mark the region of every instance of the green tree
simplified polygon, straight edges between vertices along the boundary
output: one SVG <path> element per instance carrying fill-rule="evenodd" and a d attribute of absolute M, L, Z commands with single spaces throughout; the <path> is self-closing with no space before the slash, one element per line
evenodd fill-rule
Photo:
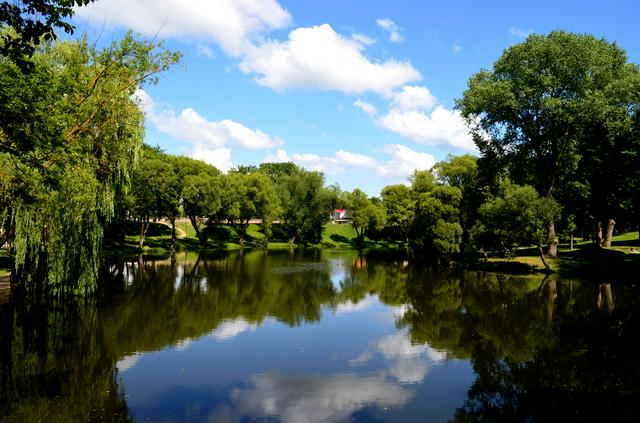
<path fill-rule="evenodd" d="M 448 261 L 451 255 L 459 252 L 462 233 L 462 228 L 459 223 L 459 206 L 462 195 L 461 190 L 455 186 L 441 185 L 436 185 L 436 179 L 432 171 L 416 171 L 411 179 L 412 185 L 412 193 L 415 199 L 415 216 L 412 222 L 409 236 L 410 242 L 416 253 L 434 261 Z"/>
<path fill-rule="evenodd" d="M 165 70 L 178 60 L 179 56 L 161 49 L 159 45 L 127 36 L 104 50 L 96 50 L 85 40 L 43 45 L 32 58 L 34 69 L 25 74 L 10 60 L 0 57 L 0 160 L 12 174 L 2 180 L 13 182 L 4 193 L 6 202 L 2 214 L 12 233 L 15 252 L 15 276 L 29 287 L 42 284 L 56 292 L 91 291 L 95 286 L 105 224 L 114 216 L 115 194 L 128 184 L 142 144 L 144 118 L 132 94 L 140 87 L 156 81 L 157 74 Z"/>
<path fill-rule="evenodd" d="M 322 173 L 303 169 L 292 163 L 262 163 L 259 170 L 269 175 L 277 188 L 281 210 L 280 223 L 291 245 L 297 242 L 319 242 L 323 225 L 328 219 L 337 199 L 336 191 L 324 187 L 324 177 Z"/>
<path fill-rule="evenodd" d="M 217 168 L 204 162 L 186 157 L 175 157 L 175 163 L 181 184 L 181 195 L 183 211 L 188 218 L 202 247 L 206 246 L 211 225 L 215 223 L 222 206 L 223 189 L 222 184 L 222 176 Z"/>
<path fill-rule="evenodd" d="M 150 220 L 154 218 L 171 217 L 176 215 L 179 203 L 179 189 L 178 178 L 172 165 L 168 159 L 159 155 L 158 157 L 144 157 L 134 172 L 128 201 L 130 205 L 130 212 L 139 222 L 139 248 L 143 247 Z"/>
<path fill-rule="evenodd" d="M 463 248 L 469 244 L 470 232 L 477 216 L 477 210 L 483 200 L 482 191 L 480 186 L 477 163 L 478 158 L 469 154 L 458 156 L 448 156 L 446 160 L 436 163 L 433 170 L 436 176 L 438 183 L 459 188 L 462 194 L 459 205 L 459 222 L 463 230 L 462 244 Z"/>
<path fill-rule="evenodd" d="M 415 201 L 410 188 L 402 184 L 385 186 L 381 192 L 381 196 L 386 215 L 386 220 L 385 233 L 388 238 L 402 241 L 408 244 L 409 235 L 415 212 Z"/>
<path fill-rule="evenodd" d="M 350 192 L 345 192 L 342 199 L 343 203 L 347 210 L 348 217 L 356 233 L 358 245 L 363 245 L 365 234 L 369 231 L 373 230 L 378 231 L 385 227 L 386 219 L 386 215 L 382 203 L 377 201 L 373 201 L 361 190 L 357 188 Z"/>
<path fill-rule="evenodd" d="M 10 59 L 23 70 L 32 69 L 33 65 L 28 59 L 34 55 L 37 46 L 42 40 L 49 41 L 56 39 L 55 29 L 62 29 L 69 34 L 73 34 L 75 28 L 64 19 L 69 18 L 74 14 L 73 7 L 90 4 L 93 0 L 23 0 L 19 1 L 0 1 L 0 23 L 9 26 L 13 31 L 4 31 L 0 36 L 0 54 Z"/>
<path fill-rule="evenodd" d="M 478 211 L 479 219 L 474 229 L 474 236 L 488 245 L 498 246 L 509 249 L 514 246 L 521 246 L 536 245 L 545 268 L 549 268 L 544 256 L 542 246 L 547 236 L 548 225 L 559 217 L 560 207 L 555 200 L 539 196 L 534 187 L 530 186 L 519 186 L 506 182 L 503 187 L 503 192 L 494 199 L 483 204 Z"/>
<path fill-rule="evenodd" d="M 597 129 L 600 134 L 609 134 L 637 108 L 637 103 L 630 108 L 630 93 L 637 93 L 638 66 L 627 63 L 626 53 L 616 45 L 590 35 L 577 34 L 555 31 L 545 35 L 531 35 L 526 40 L 507 49 L 495 63 L 492 70 L 483 70 L 472 76 L 462 99 L 457 100 L 457 106 L 466 119 L 479 150 L 484 159 L 481 164 L 497 163 L 506 168 L 511 179 L 516 183 L 533 185 L 545 198 L 563 198 L 584 167 L 581 163 L 582 153 L 594 143 L 601 145 L 596 148 L 600 153 L 606 150 L 603 143 L 609 136 L 587 136 Z M 550 223 L 548 234 L 549 254 L 555 256 L 557 243 L 554 222 Z"/>
<path fill-rule="evenodd" d="M 235 228 L 240 245 L 244 244 L 249 224 L 251 219 L 260 219 L 265 233 L 265 242 L 267 242 L 270 235 L 272 221 L 278 216 L 280 212 L 277 194 L 272 180 L 265 174 L 258 171 L 250 173 L 243 173 L 231 171 L 224 178 L 224 192 L 220 216 Z"/>

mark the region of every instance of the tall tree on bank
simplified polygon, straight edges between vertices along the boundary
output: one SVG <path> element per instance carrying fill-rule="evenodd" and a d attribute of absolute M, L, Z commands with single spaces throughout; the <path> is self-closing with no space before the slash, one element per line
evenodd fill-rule
<path fill-rule="evenodd" d="M 314 171 L 308 171 L 299 167 L 292 163 L 262 163 L 259 168 L 260 172 L 267 174 L 274 182 L 279 198 L 281 211 L 280 218 L 280 225 L 288 238 L 291 245 L 297 242 L 312 242 L 316 243 L 320 241 L 322 228 L 326 222 L 337 200 L 337 191 L 330 188 L 324 187 L 324 177 L 322 173 Z"/>
<path fill-rule="evenodd" d="M 515 246 L 523 246 L 536 245 L 544 267 L 549 268 L 543 253 L 542 245 L 546 239 L 546 233 L 549 223 L 559 218 L 560 207 L 555 200 L 539 196 L 535 189 L 531 186 L 518 186 L 507 181 L 502 184 L 501 191 L 498 196 L 480 206 L 478 211 L 479 219 L 473 229 L 473 234 L 477 242 L 482 245 L 484 249 L 488 247 L 510 249 Z"/>
<path fill-rule="evenodd" d="M 439 162 L 434 165 L 433 171 L 439 184 L 458 188 L 462 194 L 458 208 L 459 210 L 459 222 L 463 230 L 461 247 L 463 249 L 469 245 L 471 229 L 476 219 L 478 208 L 484 199 L 478 173 L 477 157 L 467 154 L 459 156 L 455 156 L 449 155 L 446 160 Z"/>
<path fill-rule="evenodd" d="M 143 157 L 139 165 L 134 171 L 128 197 L 130 214 L 137 219 L 139 226 L 139 248 L 143 248 L 150 220 L 156 218 L 167 217 L 171 218 L 177 215 L 179 203 L 179 184 L 177 175 L 171 162 L 168 157 L 152 151 Z M 171 231 L 176 231 L 174 226 Z"/>
<path fill-rule="evenodd" d="M 219 170 L 213 166 L 204 162 L 183 156 L 178 156 L 173 159 L 180 182 L 180 196 L 184 214 L 188 217 L 202 248 L 206 246 L 211 225 L 216 222 L 217 216 L 221 209 L 223 192 L 222 183 L 222 176 Z"/>
<path fill-rule="evenodd" d="M 0 57 L 0 152 L 2 163 L 12 163 L 6 169 L 12 173 L 3 177 L 13 181 L 7 194 L 10 199 L 2 213 L 12 228 L 15 253 L 15 276 L 27 286 L 48 288 L 56 292 L 91 291 L 95 286 L 105 224 L 113 217 L 115 193 L 128 184 L 143 138 L 143 116 L 133 95 L 139 87 L 156 81 L 157 74 L 165 70 L 178 60 L 179 55 L 165 51 L 155 44 L 126 35 L 122 40 L 102 50 L 96 50 L 85 40 L 43 45 L 32 58 L 33 70 L 25 74 L 10 60 Z"/>
<path fill-rule="evenodd" d="M 425 259 L 437 262 L 448 262 L 452 254 L 459 253 L 461 240 L 463 230 L 459 222 L 459 207 L 463 192 L 457 186 L 443 185 L 438 185 L 432 171 L 416 171 L 411 178 L 411 187 L 414 200 L 414 217 L 410 228 L 409 239 L 415 254 Z"/>
<path fill-rule="evenodd" d="M 605 132 L 625 113 L 617 114 L 604 113 L 605 109 L 618 106 L 620 112 L 629 104 L 613 94 L 629 83 L 629 77 L 637 74 L 637 66 L 627 63 L 626 53 L 616 45 L 589 35 L 582 35 L 556 31 L 546 35 L 531 35 L 524 42 L 508 48 L 490 70 L 483 70 L 472 76 L 462 98 L 457 101 L 457 106 L 466 119 L 483 159 L 490 159 L 508 169 L 509 176 L 515 183 L 533 185 L 541 195 L 549 199 L 561 197 L 580 170 L 580 158 L 586 142 L 599 143 L 603 140 L 585 136 L 586 132 L 593 130 L 592 115 L 606 115 L 609 119 L 597 120 L 598 127 Z M 549 255 L 555 256 L 557 244 L 555 226 L 553 221 L 548 230 Z"/>
<path fill-rule="evenodd" d="M 364 237 L 368 230 L 378 231 L 384 228 L 386 221 L 386 216 L 384 208 L 381 202 L 372 201 L 362 190 L 357 188 L 350 192 L 345 192 L 342 197 L 342 201 L 347 210 L 348 216 L 355 231 L 357 237 L 356 241 L 361 246 L 364 242 Z"/>

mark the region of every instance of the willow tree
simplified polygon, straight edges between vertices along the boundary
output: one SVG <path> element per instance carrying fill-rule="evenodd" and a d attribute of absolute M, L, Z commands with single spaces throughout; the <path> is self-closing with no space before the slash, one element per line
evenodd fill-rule
<path fill-rule="evenodd" d="M 28 287 L 42 287 L 55 293 L 91 291 L 95 287 L 104 227 L 114 214 L 114 194 L 128 183 L 142 143 L 144 127 L 144 117 L 134 97 L 135 91 L 146 84 L 155 83 L 159 74 L 178 60 L 180 55 L 166 51 L 156 44 L 135 38 L 129 34 L 105 49 L 97 49 L 85 39 L 41 45 L 32 57 L 33 69 L 25 74 L 7 57 L 0 57 L 0 160 L 4 166 L 2 187 L 4 226 L 11 229 L 15 258 L 14 276 Z"/>
<path fill-rule="evenodd" d="M 457 106 L 467 120 L 481 155 L 480 165 L 504 165 L 514 183 L 534 185 L 539 194 L 549 199 L 561 198 L 571 190 L 571 185 L 585 169 L 581 159 L 594 143 L 601 145 L 594 150 L 605 154 L 610 131 L 616 131 L 638 105 L 629 102 L 637 90 L 629 89 L 632 85 L 637 87 L 638 66 L 628 63 L 625 51 L 615 44 L 593 36 L 556 31 L 545 35 L 531 35 L 526 40 L 507 49 L 495 63 L 492 70 L 482 70 L 471 77 L 462 99 L 457 100 Z M 557 244 L 554 221 L 548 230 L 549 254 L 555 256 Z M 591 136 L 599 130 L 599 137 Z"/>

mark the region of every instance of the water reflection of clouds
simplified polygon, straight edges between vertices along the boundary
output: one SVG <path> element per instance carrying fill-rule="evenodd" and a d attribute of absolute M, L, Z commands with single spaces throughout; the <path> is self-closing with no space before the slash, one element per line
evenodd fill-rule
<path fill-rule="evenodd" d="M 210 336 L 217 340 L 226 341 L 231 339 L 237 336 L 242 333 L 249 331 L 253 331 L 257 329 L 259 325 L 254 323 L 251 323 L 242 318 L 240 318 L 233 320 L 228 320 L 223 322 L 212 332 L 211 332 Z"/>
<path fill-rule="evenodd" d="M 213 416 L 214 421 L 238 421 L 240 416 L 263 417 L 277 417 L 280 421 L 288 423 L 325 422 L 342 421 L 347 420 L 351 414 L 367 406 L 374 405 L 385 408 L 405 405 L 414 397 L 415 393 L 389 381 L 383 374 L 368 376 L 360 376 L 352 374 L 341 374 L 308 376 L 272 373 L 252 376 L 251 381 L 254 389 L 237 389 L 232 392 L 231 397 L 233 402 L 231 407 L 218 410 Z"/>
<path fill-rule="evenodd" d="M 118 370 L 118 372 L 122 374 L 131 368 L 135 366 L 142 356 L 142 353 L 134 353 L 134 354 L 126 356 L 119 360 L 115 365 Z"/>
<path fill-rule="evenodd" d="M 419 383 L 424 380 L 430 368 L 434 365 L 443 362 L 446 358 L 446 353 L 434 349 L 425 344 L 412 344 L 406 333 L 402 332 L 383 337 L 372 344 L 372 351 L 363 352 L 353 359 L 349 360 L 348 364 L 353 367 L 365 365 L 374 357 L 374 353 L 382 354 L 387 364 L 387 373 L 399 382 L 404 384 L 411 383 Z"/>
<path fill-rule="evenodd" d="M 379 301 L 376 296 L 367 296 L 362 300 L 356 303 L 354 303 L 350 300 L 337 305 L 335 312 L 338 315 L 354 312 L 363 311 L 377 304 Z"/>

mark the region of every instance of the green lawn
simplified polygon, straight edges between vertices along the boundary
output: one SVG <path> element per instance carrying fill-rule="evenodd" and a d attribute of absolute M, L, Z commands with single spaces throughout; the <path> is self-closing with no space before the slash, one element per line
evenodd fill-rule
<path fill-rule="evenodd" d="M 566 276 L 577 276 L 590 279 L 605 280 L 626 280 L 636 275 L 640 269 L 640 242 L 637 231 L 618 235 L 613 238 L 611 248 L 601 248 L 588 240 L 574 244 L 574 250 L 570 249 L 568 244 L 562 244 L 558 247 L 558 258 L 546 258 L 551 272 Z M 548 272 L 544 267 L 539 256 L 536 248 L 524 248 L 518 250 L 516 256 L 506 259 L 495 257 L 490 258 L 488 263 L 482 263 L 482 260 L 476 260 L 472 266 L 499 272 L 528 273 L 543 271 Z"/>

